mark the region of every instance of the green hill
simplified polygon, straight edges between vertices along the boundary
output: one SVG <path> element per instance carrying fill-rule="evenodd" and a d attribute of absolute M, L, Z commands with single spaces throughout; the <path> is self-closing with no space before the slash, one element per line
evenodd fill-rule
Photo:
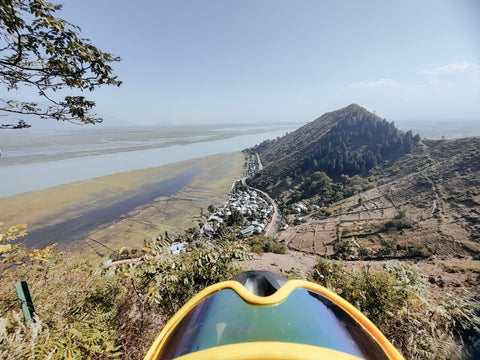
<path fill-rule="evenodd" d="M 250 150 L 258 153 L 264 165 L 264 170 L 256 174 L 250 181 L 251 185 L 268 191 L 277 196 L 281 193 L 305 181 L 310 182 L 312 175 L 318 178 L 324 177 L 315 173 L 320 172 L 336 182 L 341 181 L 345 176 L 366 175 L 371 169 L 380 164 L 392 163 L 401 157 L 411 152 L 418 144 L 421 138 L 417 135 L 413 135 L 411 131 L 404 132 L 396 128 L 394 124 L 379 117 L 356 104 L 352 104 L 342 109 L 324 114 L 316 120 L 281 138 L 271 141 L 266 141 Z M 305 196 L 310 195 L 308 191 Z"/>

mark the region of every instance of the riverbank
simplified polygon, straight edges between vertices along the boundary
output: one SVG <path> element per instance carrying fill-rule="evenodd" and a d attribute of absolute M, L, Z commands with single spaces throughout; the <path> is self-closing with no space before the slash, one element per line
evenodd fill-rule
<path fill-rule="evenodd" d="M 205 156 L 239 151 L 267 140 L 283 135 L 288 129 L 282 126 L 254 127 L 237 128 L 199 127 L 157 128 L 138 130 L 113 130 L 57 132 L 31 131 L 24 132 L 16 131 L 0 134 L 0 145 L 2 152 L 0 159 L 0 176 L 2 183 L 0 190 L 0 197 L 7 197 L 25 192 L 42 190 L 57 186 L 104 176 L 165 165 Z"/>
<path fill-rule="evenodd" d="M 45 245 L 45 242 L 56 242 L 62 251 L 78 251 L 88 256 L 107 257 L 112 250 L 123 246 L 134 247 L 141 246 L 144 241 L 166 231 L 170 233 L 179 232 L 195 224 L 195 217 L 210 204 L 220 204 L 225 200 L 233 182 L 242 176 L 245 156 L 240 152 L 214 155 L 153 168 L 131 171 L 53 187 L 46 190 L 25 193 L 9 197 L 0 198 L 0 219 L 8 226 L 18 223 L 27 223 L 29 233 L 43 238 L 26 237 L 27 246 Z M 99 221 L 99 211 L 117 211 L 121 205 L 123 210 L 116 213 L 115 218 L 105 222 Z M 68 236 L 63 229 L 78 228 L 78 219 L 83 219 L 83 228 L 77 230 L 82 234 L 81 238 Z M 146 197 L 144 202 L 138 200 L 141 194 L 153 192 L 159 195 L 154 198 Z M 46 240 L 47 235 L 54 241 Z"/>

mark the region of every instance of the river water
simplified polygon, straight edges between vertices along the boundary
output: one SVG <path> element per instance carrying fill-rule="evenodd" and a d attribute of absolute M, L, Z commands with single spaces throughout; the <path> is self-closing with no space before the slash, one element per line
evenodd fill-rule
<path fill-rule="evenodd" d="M 99 133 L 80 132 L 75 134 L 13 131 L 0 133 L 0 145 L 2 149 L 0 160 L 0 197 L 10 196 L 25 192 L 41 190 L 58 185 L 123 172 L 153 167 L 216 154 L 239 151 L 258 144 L 267 139 L 272 139 L 283 135 L 293 127 L 264 126 L 256 128 L 234 129 L 211 129 L 207 132 L 192 131 L 187 129 L 173 131 L 130 131 Z"/>

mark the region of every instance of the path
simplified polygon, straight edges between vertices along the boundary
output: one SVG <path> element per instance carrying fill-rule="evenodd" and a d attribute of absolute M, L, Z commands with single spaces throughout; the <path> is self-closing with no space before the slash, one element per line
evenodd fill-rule
<path fill-rule="evenodd" d="M 265 228 L 264 231 L 265 236 L 274 236 L 276 232 L 276 227 L 278 219 L 278 208 L 276 203 L 268 194 L 261 190 L 257 189 L 255 189 L 255 191 L 260 192 L 270 203 L 273 207 L 273 212 L 272 217 L 270 221 Z"/>
<path fill-rule="evenodd" d="M 272 217 L 270 221 L 266 226 L 264 230 L 264 236 L 273 236 L 276 234 L 278 218 L 278 214 L 279 214 L 277 205 L 275 201 L 265 192 L 257 188 L 252 187 L 247 185 L 246 182 L 247 177 L 242 177 L 241 181 L 243 185 L 248 186 L 249 188 L 262 194 L 266 199 L 273 207 L 273 212 Z M 258 153 L 255 153 L 257 162 L 258 170 L 259 171 L 263 169 L 263 165 L 262 164 Z"/>

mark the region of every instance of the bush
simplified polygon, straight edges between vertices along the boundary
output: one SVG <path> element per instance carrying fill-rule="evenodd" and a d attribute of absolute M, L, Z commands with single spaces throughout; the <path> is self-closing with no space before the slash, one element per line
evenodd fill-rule
<path fill-rule="evenodd" d="M 406 306 L 408 301 L 415 296 L 417 291 L 425 284 L 418 274 L 406 266 L 396 263 L 386 262 L 385 268 L 386 272 L 377 272 L 371 271 L 367 268 L 361 271 L 355 271 L 347 274 L 340 262 L 320 259 L 315 267 L 316 279 L 325 286 L 333 289 L 348 301 L 354 305 L 375 323 L 381 323 Z"/>
<path fill-rule="evenodd" d="M 388 230 L 394 228 L 398 230 L 400 230 L 408 228 L 412 228 L 412 227 L 414 223 L 413 222 L 409 217 L 408 212 L 406 209 L 402 209 L 392 220 L 388 221 L 384 224 L 384 228 L 381 230 Z"/>
<path fill-rule="evenodd" d="M 248 258 L 248 248 L 238 241 L 228 240 L 220 240 L 216 241 L 209 239 L 201 238 L 190 244 L 187 252 L 174 255 L 168 255 L 168 246 L 160 244 L 150 244 L 150 252 L 143 257 L 141 266 L 127 266 L 117 269 L 118 273 L 122 274 L 133 281 L 141 293 L 146 294 L 150 302 L 160 305 L 164 313 L 170 315 L 174 313 L 187 301 L 201 290 L 209 285 L 232 278 L 241 270 L 237 260 L 244 260 Z"/>
<path fill-rule="evenodd" d="M 426 282 L 417 273 L 407 266 L 397 262 L 385 262 L 384 268 L 382 272 L 373 271 L 367 266 L 362 269 L 348 272 L 343 266 L 341 262 L 320 258 L 314 269 L 313 276 L 316 281 L 336 292 L 355 306 L 374 322 L 393 344 L 409 359 L 465 359 L 472 350 L 474 341 L 480 336 L 480 303 L 470 295 L 443 303 L 437 303 L 428 296 Z"/>
<path fill-rule="evenodd" d="M 258 253 L 256 254 L 261 254 L 265 252 L 270 252 L 278 254 L 284 254 L 286 251 L 286 245 L 277 241 L 272 237 L 258 236 L 251 238 L 249 242 L 251 252 Z"/>

